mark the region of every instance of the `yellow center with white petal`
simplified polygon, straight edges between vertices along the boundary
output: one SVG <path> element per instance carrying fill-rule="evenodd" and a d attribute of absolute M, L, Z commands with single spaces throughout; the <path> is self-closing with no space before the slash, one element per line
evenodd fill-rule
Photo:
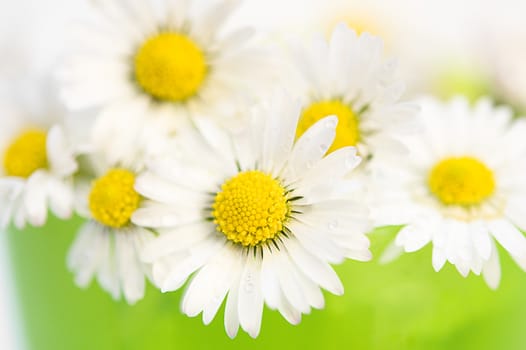
<path fill-rule="evenodd" d="M 314 124 L 321 119 L 328 116 L 333 115 L 337 116 L 338 120 L 338 124 L 336 128 L 336 136 L 328 152 L 329 153 L 346 146 L 356 146 L 360 140 L 359 121 L 357 116 L 351 108 L 351 107 L 339 100 L 326 100 L 313 103 L 305 108 L 302 113 L 299 120 L 296 132 L 296 138 L 298 138 Z"/>
<path fill-rule="evenodd" d="M 269 175 L 260 171 L 244 171 L 226 181 L 221 187 L 221 191 L 216 194 L 212 209 L 213 218 L 218 230 L 224 234 L 229 241 L 245 246 L 256 246 L 268 240 L 272 240 L 282 231 L 289 212 L 289 207 L 285 189 L 280 182 Z"/>
<path fill-rule="evenodd" d="M 192 40 L 185 35 L 171 32 L 164 32 L 150 38 L 142 44 L 135 56 L 135 78 L 139 85 L 154 98 L 165 101 L 182 102 L 197 94 L 205 79 L 207 72 L 207 66 L 204 53 Z"/>
<path fill-rule="evenodd" d="M 48 163 L 46 146 L 47 134 L 46 132 L 36 129 L 31 129 L 23 132 L 9 145 L 4 154 L 4 168 L 6 175 L 27 178 L 34 172 L 39 169 L 47 168 Z"/>
<path fill-rule="evenodd" d="M 112 168 L 105 175 L 97 179 L 93 182 L 89 196 L 89 207 L 93 218 L 103 225 L 115 228 L 120 228 L 128 225 L 133 212 L 139 207 L 140 201 L 140 195 L 134 190 L 135 174 L 128 170 L 119 168 Z"/>
<path fill-rule="evenodd" d="M 480 204 L 494 193 L 496 185 L 493 172 L 483 163 L 477 159 L 465 156 L 467 157 L 454 157 L 445 159 L 441 161 L 433 167 L 429 175 L 428 184 L 430 190 L 443 204 L 450 205 L 470 206 Z"/>

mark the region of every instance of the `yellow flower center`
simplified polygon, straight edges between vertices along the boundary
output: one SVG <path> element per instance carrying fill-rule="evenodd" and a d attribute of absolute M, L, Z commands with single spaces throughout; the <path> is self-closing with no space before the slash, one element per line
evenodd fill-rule
<path fill-rule="evenodd" d="M 487 198 L 492 195 L 495 189 L 495 181 L 493 173 L 487 166 L 475 158 L 469 157 L 454 157 L 443 160 L 434 166 L 429 175 L 428 184 L 431 191 L 441 202 L 447 205 L 454 205 L 469 206 L 479 204 Z"/>
<path fill-rule="evenodd" d="M 247 171 L 238 174 L 225 182 L 221 187 L 221 191 L 216 194 L 212 209 L 212 213 L 217 229 L 225 235 L 231 241 L 246 246 L 256 246 L 268 240 L 272 240 L 283 230 L 284 224 L 289 212 L 289 208 L 286 196 L 286 191 L 278 180 L 274 179 L 268 174 L 258 171 Z"/>
<path fill-rule="evenodd" d="M 296 137 L 298 138 L 315 123 L 326 116 L 334 115 L 338 117 L 338 124 L 336 130 L 336 136 L 328 152 L 329 153 L 346 146 L 356 146 L 360 139 L 359 122 L 357 116 L 349 106 L 338 100 L 327 100 L 313 103 L 302 111 L 303 112 L 299 120 L 296 132 Z"/>
<path fill-rule="evenodd" d="M 30 129 L 20 134 L 9 146 L 5 152 L 4 157 L 4 164 L 5 173 L 9 176 L 14 176 L 27 178 L 34 172 L 39 169 L 47 168 L 48 162 L 47 157 L 46 142 L 47 136 L 46 132 L 40 130 Z"/>
<path fill-rule="evenodd" d="M 140 202 L 140 195 L 134 190 L 135 175 L 128 170 L 117 168 L 109 170 L 105 175 L 95 180 L 92 185 L 91 191 L 89 195 L 89 208 L 94 219 L 107 226 L 115 228 L 120 228 L 128 224 L 133 213 L 139 206 Z"/>
<path fill-rule="evenodd" d="M 185 35 L 175 33 L 165 32 L 150 38 L 139 49 L 135 57 L 135 77 L 139 85 L 148 93 L 156 99 L 175 102 L 181 102 L 195 95 L 204 81 L 207 71 L 207 67 L 204 54 L 196 44 Z"/>

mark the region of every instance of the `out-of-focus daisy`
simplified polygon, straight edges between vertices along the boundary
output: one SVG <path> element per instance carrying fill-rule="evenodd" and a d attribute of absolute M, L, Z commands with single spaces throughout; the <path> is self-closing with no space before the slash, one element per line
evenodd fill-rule
<path fill-rule="evenodd" d="M 221 0 L 205 9 L 193 9 L 189 0 L 135 1 L 122 2 L 112 0 L 96 2 L 91 24 L 81 28 L 76 32 L 74 45 L 80 49 L 67 60 L 60 74 L 63 83 L 61 91 L 66 104 L 72 108 L 103 107 L 104 119 L 133 110 L 143 110 L 146 118 L 162 120 L 169 129 L 180 127 L 188 121 L 188 117 L 206 116 L 221 119 L 219 115 L 227 116 L 240 100 L 255 96 L 258 84 L 266 76 L 262 51 L 250 47 L 248 42 L 252 35 L 252 29 L 244 28 L 225 33 L 223 29 L 225 23 L 238 4 L 238 0 Z"/>
<path fill-rule="evenodd" d="M 421 134 L 404 139 L 411 152 L 406 162 L 400 162 L 396 172 L 386 171 L 384 187 L 380 187 L 373 216 L 382 224 L 404 224 L 388 254 L 397 253 L 397 246 L 408 252 L 416 251 L 431 242 L 433 246 L 432 265 L 438 272 L 447 261 L 453 264 L 464 277 L 471 271 L 483 275 L 490 288 L 496 288 L 500 280 L 500 266 L 495 241 L 499 243 L 522 268 L 526 270 L 526 239 L 520 230 L 526 228 L 526 182 L 524 178 L 526 167 L 524 160 L 526 153 L 526 124 L 524 120 L 512 121 L 511 111 L 506 108 L 496 108 L 487 100 L 481 100 L 472 108 L 466 99 L 458 98 L 445 105 L 429 98 L 422 101 L 422 119 L 426 127 Z"/>
<path fill-rule="evenodd" d="M 9 101 L 0 102 L 0 227 L 6 228 L 12 221 L 18 229 L 24 228 L 27 222 L 35 226 L 45 225 L 49 209 L 60 219 L 67 219 L 72 215 L 74 203 L 73 188 L 73 175 L 78 168 L 73 147 L 67 137 L 62 117 L 66 114 L 47 89 L 47 80 L 33 80 L 31 86 L 38 87 L 37 91 L 25 90 L 23 95 L 6 97 Z M 13 84 L 12 89 L 19 87 Z"/>
<path fill-rule="evenodd" d="M 178 289 L 195 272 L 182 301 L 182 311 L 192 317 L 202 312 L 204 324 L 210 323 L 226 297 L 225 327 L 229 337 L 235 337 L 239 325 L 254 338 L 259 334 L 264 302 L 272 309 L 277 309 L 292 324 L 300 322 L 302 313 L 308 313 L 311 307 L 323 308 L 324 300 L 320 287 L 339 295 L 343 293 L 343 285 L 328 263 L 339 263 L 348 258 L 365 261 L 371 258 L 368 239 L 364 234 L 368 229 L 367 211 L 358 198 L 343 198 L 338 190 L 346 174 L 358 165 L 360 158 L 353 147 L 344 147 L 324 157 L 334 137 L 337 120 L 335 116 L 319 120 L 294 144 L 295 132 L 300 111 L 299 104 L 293 103 L 285 94 L 275 98 L 269 108 L 260 109 L 251 125 L 251 135 L 242 142 L 240 137 L 234 140 L 205 120 L 198 123 L 199 133 L 182 137 L 179 150 L 188 149 L 178 157 L 167 156 L 150 164 L 149 171 L 136 180 L 136 190 L 147 199 L 131 218 L 135 224 L 158 228 L 160 236 L 145 248 L 142 256 L 145 261 L 154 263 L 153 278 L 164 292 Z"/>
<path fill-rule="evenodd" d="M 334 141 L 329 149 L 329 153 L 344 146 L 356 146 L 361 156 L 367 157 L 381 150 L 391 151 L 400 149 L 401 145 L 398 140 L 399 133 L 408 131 L 414 123 L 413 115 L 416 109 L 413 105 L 399 102 L 404 90 L 404 85 L 396 76 L 396 63 L 393 59 L 385 60 L 383 56 L 383 47 L 382 40 L 367 33 L 358 35 L 344 24 L 340 24 L 335 29 L 329 42 L 322 37 L 317 37 L 309 48 L 296 50 L 296 66 L 300 75 L 298 88 L 304 98 L 302 111 L 297 130 L 297 137 L 301 136 L 310 126 L 327 115 L 336 115 L 339 120 Z"/>
<path fill-rule="evenodd" d="M 129 219 L 141 204 L 142 198 L 135 190 L 134 185 L 137 174 L 144 166 L 143 162 L 149 156 L 143 151 L 148 149 L 143 141 L 147 136 L 153 141 L 156 135 L 143 135 L 136 132 L 133 137 L 95 138 L 90 153 L 86 160 L 87 165 L 84 177 L 76 181 L 76 201 L 78 214 L 89 219 L 80 229 L 68 255 L 67 263 L 69 268 L 75 275 L 75 282 L 80 287 L 87 287 L 95 277 L 102 288 L 108 292 L 117 300 L 122 296 L 131 305 L 144 297 L 145 278 L 150 276 L 151 267 L 139 260 L 139 253 L 143 246 L 155 236 L 151 231 L 133 224 Z M 137 131 L 137 127 L 131 126 L 126 132 Z"/>

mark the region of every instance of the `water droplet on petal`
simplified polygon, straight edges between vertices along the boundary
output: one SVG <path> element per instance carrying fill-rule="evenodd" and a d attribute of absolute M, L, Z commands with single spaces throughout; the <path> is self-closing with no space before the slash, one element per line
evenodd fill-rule
<path fill-rule="evenodd" d="M 325 126 L 328 128 L 336 128 L 337 124 L 337 119 L 335 118 L 327 118 L 327 120 L 325 122 Z"/>
<path fill-rule="evenodd" d="M 354 156 L 350 156 L 346 158 L 345 163 L 346 167 L 350 169 L 355 168 L 358 163 L 358 158 Z"/>
<path fill-rule="evenodd" d="M 333 220 L 328 223 L 328 229 L 331 230 L 335 230 L 338 226 L 338 220 Z"/>
<path fill-rule="evenodd" d="M 252 275 L 251 274 L 247 274 L 245 277 L 244 281 L 244 285 L 243 287 L 246 293 L 252 293 L 254 290 L 254 284 L 252 280 Z"/>
<path fill-rule="evenodd" d="M 251 283 L 245 283 L 244 288 L 246 293 L 252 293 L 254 290 L 254 284 L 250 282 Z"/>

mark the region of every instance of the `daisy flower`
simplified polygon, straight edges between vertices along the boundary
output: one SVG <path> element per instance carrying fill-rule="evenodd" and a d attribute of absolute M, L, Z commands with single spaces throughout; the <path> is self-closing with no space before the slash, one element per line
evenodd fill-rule
<path fill-rule="evenodd" d="M 110 138 L 93 138 L 90 154 L 86 155 L 86 163 L 90 165 L 76 184 L 76 202 L 78 215 L 89 219 L 80 229 L 67 257 L 68 268 L 74 273 L 76 285 L 85 289 L 95 277 L 103 289 L 107 291 L 116 301 L 123 297 L 131 305 L 144 297 L 145 277 L 149 278 L 151 274 L 151 265 L 142 263 L 139 258 L 139 252 L 146 243 L 156 237 L 153 232 L 133 224 L 130 219 L 142 202 L 142 198 L 134 188 L 136 176 L 143 167 L 143 160 L 149 157 L 144 140 L 146 136 L 155 139 L 154 135 L 136 134 L 133 138 L 128 135 Z M 137 129 L 138 125 L 132 124 L 125 134 Z M 131 120 L 137 120 L 132 116 Z"/>
<path fill-rule="evenodd" d="M 430 99 L 423 100 L 421 118 L 425 126 L 421 134 L 404 139 L 411 153 L 406 162 L 399 162 L 398 168 L 385 171 L 383 180 L 387 183 L 378 182 L 379 190 L 373 216 L 379 224 L 404 225 L 386 254 L 394 257 L 402 250 L 409 252 L 417 251 L 429 243 L 433 245 L 432 264 L 435 270 L 439 271 L 447 261 L 453 264 L 464 277 L 471 271 L 477 275 L 482 273 L 488 285 L 495 289 L 500 280 L 500 266 L 496 242 L 500 244 L 522 268 L 526 270 L 526 239 L 521 231 L 526 229 L 526 182 L 524 178 L 526 166 L 523 160 L 526 155 L 526 124 L 524 120 L 513 121 L 511 110 L 502 107 L 496 108 L 487 100 L 480 100 L 472 108 L 465 98 L 457 98 L 446 104 Z"/>
<path fill-rule="evenodd" d="M 295 71 L 300 74 L 294 84 L 303 97 L 303 107 L 297 130 L 297 137 L 301 136 L 313 124 L 327 115 L 336 115 L 339 120 L 334 141 L 329 149 L 329 153 L 347 145 L 357 147 L 359 154 L 364 157 L 378 155 L 378 150 L 403 152 L 398 134 L 407 132 L 413 127 L 415 106 L 399 101 L 406 87 L 396 76 L 397 65 L 394 59 L 384 60 L 383 55 L 383 44 L 381 39 L 366 33 L 359 34 L 342 23 L 335 28 L 329 42 L 322 37 L 316 37 L 309 47 L 296 49 Z"/>
<path fill-rule="evenodd" d="M 23 229 L 28 222 L 35 227 L 45 225 L 49 209 L 60 219 L 68 219 L 72 214 L 74 205 L 73 184 L 73 175 L 78 168 L 73 147 L 65 132 L 65 126 L 59 116 L 64 116 L 64 112 L 52 96 L 47 96 L 46 89 L 35 95 L 35 91 L 25 90 L 23 96 L 9 97 L 9 102 L 0 102 L 0 172 L 0 227 L 5 228 L 12 222 L 17 228 Z M 43 82 L 32 80 L 32 86 L 37 85 L 43 89 Z"/>
<path fill-rule="evenodd" d="M 235 0 L 221 0 L 204 9 L 191 8 L 192 1 L 185 0 L 145 0 L 121 1 L 111 0 L 96 2 L 90 22 L 75 31 L 73 47 L 79 47 L 78 51 L 67 59 L 59 74 L 62 82 L 61 93 L 67 105 L 72 108 L 102 107 L 102 119 L 111 119 L 130 110 L 143 110 L 146 118 L 163 122 L 170 130 L 187 125 L 188 117 L 209 116 L 227 115 L 240 100 L 256 96 L 254 81 L 261 81 L 265 76 L 265 62 L 261 50 L 250 47 L 249 42 L 253 34 L 250 28 L 242 28 L 226 33 L 223 27 L 239 2 Z"/>
<path fill-rule="evenodd" d="M 154 264 L 153 271 L 154 280 L 164 292 L 176 290 L 193 274 L 181 304 L 184 314 L 195 316 L 202 312 L 203 322 L 209 324 L 226 298 L 225 327 L 229 337 L 236 337 L 239 325 L 254 338 L 259 334 L 264 303 L 277 310 L 292 324 L 300 323 L 302 313 L 325 306 L 320 287 L 338 295 L 343 294 L 343 286 L 329 264 L 342 262 L 346 258 L 364 261 L 371 259 L 368 239 L 364 234 L 369 227 L 367 210 L 357 198 L 342 198 L 338 190 L 346 174 L 358 165 L 360 158 L 353 147 L 344 147 L 324 157 L 334 137 L 337 120 L 335 116 L 322 119 L 316 123 L 294 144 L 295 134 L 300 108 L 285 95 L 275 96 L 270 106 L 255 113 L 249 137 L 232 139 L 205 119 L 196 124 L 200 132 L 181 139 L 179 150 L 187 149 L 177 157 L 165 156 L 149 164 L 147 172 L 137 179 L 135 189 L 148 200 L 132 215 L 135 224 L 156 228 L 160 234 L 142 253 L 143 260 Z"/>

